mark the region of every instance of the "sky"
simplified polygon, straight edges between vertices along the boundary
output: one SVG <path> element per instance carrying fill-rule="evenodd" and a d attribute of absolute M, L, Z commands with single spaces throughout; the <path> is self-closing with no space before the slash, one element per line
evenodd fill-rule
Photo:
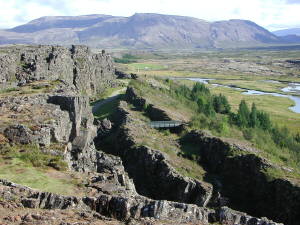
<path fill-rule="evenodd" d="M 157 13 L 175 15 L 190 16 L 209 21 L 213 21 L 233 19 L 245 19 L 250 20 L 272 31 L 282 29 L 293 27 L 300 27 L 300 0 L 0 0 L 0 29 L 11 28 L 28 22 L 34 19 L 45 16 L 71 16 L 93 14 L 104 14 L 116 16 L 130 16 L 136 13 Z"/>

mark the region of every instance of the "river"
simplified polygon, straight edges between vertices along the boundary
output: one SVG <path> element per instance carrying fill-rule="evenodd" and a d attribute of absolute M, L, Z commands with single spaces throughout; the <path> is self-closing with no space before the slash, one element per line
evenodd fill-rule
<path fill-rule="evenodd" d="M 226 85 L 222 85 L 214 83 L 212 81 L 217 79 L 203 78 L 185 78 L 181 77 L 183 78 L 174 78 L 177 79 L 189 80 L 199 82 L 206 84 L 210 83 L 211 84 L 215 86 L 220 86 L 234 89 L 239 90 L 243 90 L 245 91 L 241 93 L 247 95 L 270 95 L 278 97 L 284 97 L 289 98 L 294 102 L 294 106 L 288 108 L 291 110 L 296 113 L 300 113 L 300 97 L 292 95 L 275 93 L 273 92 L 266 92 L 248 89 L 240 88 L 232 86 Z M 294 94 L 296 93 L 300 94 L 300 83 L 287 83 L 287 87 L 281 89 L 282 92 Z M 262 82 L 285 83 L 283 82 L 271 80 L 266 80 Z"/>

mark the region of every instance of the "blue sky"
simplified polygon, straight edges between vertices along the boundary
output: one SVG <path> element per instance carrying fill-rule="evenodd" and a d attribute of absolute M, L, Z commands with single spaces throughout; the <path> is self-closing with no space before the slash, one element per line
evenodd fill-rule
<path fill-rule="evenodd" d="M 117 16 L 129 16 L 135 13 L 157 13 L 190 16 L 210 21 L 233 19 L 244 19 L 251 20 L 264 27 L 271 30 L 293 27 L 300 27 L 300 0 L 0 0 L 0 28 L 9 28 L 29 22 L 31 20 L 44 16 L 70 16 L 92 14 L 105 14 Z"/>

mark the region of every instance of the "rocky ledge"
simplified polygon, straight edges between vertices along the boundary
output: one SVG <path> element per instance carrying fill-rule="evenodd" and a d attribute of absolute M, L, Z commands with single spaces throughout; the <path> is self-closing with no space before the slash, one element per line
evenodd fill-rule
<path fill-rule="evenodd" d="M 16 207 L 22 208 L 22 207 L 34 209 L 61 210 L 74 210 L 87 217 L 86 219 L 95 218 L 99 220 L 107 220 L 106 217 L 114 218 L 132 224 L 137 224 L 135 221 L 140 221 L 138 224 L 158 224 L 162 220 L 167 224 L 181 223 L 202 224 L 207 224 L 215 222 L 220 222 L 223 224 L 260 225 L 277 225 L 277 224 L 264 218 L 260 219 L 254 218 L 243 213 L 232 210 L 224 206 L 217 211 L 192 205 L 167 201 L 163 200 L 159 201 L 152 200 L 141 196 L 130 197 L 124 197 L 108 195 L 103 194 L 93 198 L 89 197 L 80 198 L 72 196 L 64 196 L 38 191 L 33 189 L 0 179 L 0 197 L 6 201 L 13 202 Z M 9 220 L 8 216 L 5 220 Z"/>
<path fill-rule="evenodd" d="M 186 135 L 183 141 L 187 141 L 198 147 L 200 157 L 199 162 L 204 165 L 208 172 L 219 176 L 219 182 L 221 185 L 221 194 L 230 197 L 230 206 L 257 216 L 265 216 L 273 219 L 277 221 L 282 221 L 287 224 L 298 224 L 298 219 L 300 215 L 300 187 L 288 179 L 280 178 L 269 178 L 267 174 L 267 170 L 287 170 L 284 172 L 289 172 L 287 168 L 282 168 L 271 163 L 266 159 L 262 158 L 251 149 L 236 145 L 220 138 L 215 137 L 202 131 L 193 131 Z"/>

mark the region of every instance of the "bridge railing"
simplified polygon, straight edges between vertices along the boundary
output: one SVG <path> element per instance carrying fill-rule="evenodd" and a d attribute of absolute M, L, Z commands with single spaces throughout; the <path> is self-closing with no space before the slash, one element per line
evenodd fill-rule
<path fill-rule="evenodd" d="M 185 124 L 184 122 L 180 121 L 152 121 L 149 123 L 150 127 L 155 128 L 168 128 L 177 127 L 182 125 Z"/>

